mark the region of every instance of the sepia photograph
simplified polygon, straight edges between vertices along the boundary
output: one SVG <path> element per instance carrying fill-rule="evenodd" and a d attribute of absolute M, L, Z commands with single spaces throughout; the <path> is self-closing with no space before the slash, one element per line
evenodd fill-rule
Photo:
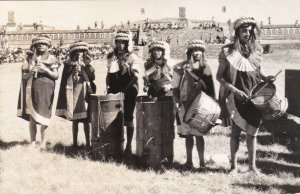
<path fill-rule="evenodd" d="M 292 194 L 300 193 L 300 23 L 300 0 L 100 0 L 0 1 L 0 194 L 177 194 L 246 194 L 261 193 L 280 194 L 285 193 Z"/>

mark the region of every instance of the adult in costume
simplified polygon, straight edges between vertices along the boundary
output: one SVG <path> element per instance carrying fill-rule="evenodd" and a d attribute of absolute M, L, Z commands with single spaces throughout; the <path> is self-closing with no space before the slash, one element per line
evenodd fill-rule
<path fill-rule="evenodd" d="M 30 133 L 30 137 L 32 144 L 36 145 L 36 132 L 37 134 L 36 124 L 41 124 L 41 148 L 45 148 L 46 144 L 45 135 L 46 130 L 49 126 L 52 109 L 52 105 L 54 97 L 55 82 L 58 78 L 58 70 L 57 72 L 58 64 L 56 58 L 48 53 L 48 50 L 51 45 L 51 39 L 47 36 L 39 36 L 32 39 L 32 47 L 33 53 L 31 57 L 27 57 L 22 69 L 23 74 L 22 77 L 23 81 L 22 82 L 21 91 L 18 106 L 18 116 L 22 118 L 30 121 L 29 129 Z"/>
<path fill-rule="evenodd" d="M 149 49 L 150 56 L 144 65 L 145 70 L 144 83 L 145 89 L 149 90 L 148 91 L 148 96 L 155 97 L 172 96 L 172 87 L 171 82 L 173 75 L 173 71 L 174 61 L 170 57 L 170 51 L 169 44 L 163 41 L 154 41 L 150 44 Z"/>
<path fill-rule="evenodd" d="M 90 93 L 95 93 L 96 88 L 93 82 L 95 79 L 95 70 L 91 64 L 91 60 L 88 54 L 88 45 L 86 42 L 78 41 L 73 43 L 70 47 L 69 54 L 70 55 L 69 59 L 64 62 L 64 65 L 59 93 L 56 111 L 56 115 L 66 119 L 72 121 L 73 142 L 73 146 L 77 147 L 78 127 L 79 122 L 83 122 L 85 136 L 86 140 L 86 146 L 89 147 L 90 145 L 89 133 L 90 129 L 89 124 L 89 114 L 88 110 L 89 97 Z"/>
<path fill-rule="evenodd" d="M 274 80 L 274 76 L 265 76 L 261 69 L 262 55 L 262 50 L 256 41 L 255 30 L 257 27 L 256 21 L 251 17 L 240 17 L 234 23 L 234 27 L 235 33 L 234 38 L 234 42 L 224 46 L 219 55 L 219 65 L 217 75 L 217 79 L 220 83 L 219 101 L 222 109 L 221 116 L 225 125 L 232 125 L 232 129 L 230 142 L 231 158 L 231 172 L 233 173 L 237 172 L 237 153 L 240 141 L 239 138 L 242 130 L 247 132 L 247 143 L 249 162 L 249 171 L 258 172 L 255 164 L 256 154 L 256 136 L 261 123 L 262 117 L 259 111 L 257 110 L 249 99 L 250 92 L 254 86 L 263 80 L 268 81 Z"/>
<path fill-rule="evenodd" d="M 136 99 L 138 92 L 138 78 L 140 61 L 137 56 L 133 52 L 132 37 L 131 32 L 125 32 L 119 31 L 115 37 L 115 42 L 116 46 L 112 53 L 108 54 L 107 60 L 108 62 L 108 70 L 106 82 L 107 86 L 107 92 L 115 94 L 120 92 L 124 93 L 124 119 L 127 132 L 127 141 L 125 150 L 125 154 L 129 157 L 132 153 L 131 144 L 133 136 L 134 127 L 133 122 L 133 115 L 135 107 Z"/>
<path fill-rule="evenodd" d="M 184 122 L 184 118 L 192 103 L 196 97 L 199 93 L 204 92 L 211 97 L 215 98 L 215 93 L 212 75 L 211 70 L 205 58 L 205 50 L 206 48 L 204 42 L 201 40 L 193 40 L 188 43 L 187 51 L 186 52 L 187 56 L 187 60 L 182 62 L 178 64 L 174 67 L 174 76 L 172 81 L 173 87 L 174 98 L 178 108 L 179 117 L 180 121 L 177 121 L 178 125 L 177 129 L 180 136 L 186 138 L 185 145 L 186 143 L 186 149 L 187 159 L 185 164 L 187 168 L 193 168 L 192 152 L 194 145 L 194 135 L 196 139 L 196 147 L 198 152 L 200 163 L 200 168 L 205 167 L 204 156 L 204 148 L 205 144 L 203 136 L 197 129 L 191 128 L 188 124 Z"/>

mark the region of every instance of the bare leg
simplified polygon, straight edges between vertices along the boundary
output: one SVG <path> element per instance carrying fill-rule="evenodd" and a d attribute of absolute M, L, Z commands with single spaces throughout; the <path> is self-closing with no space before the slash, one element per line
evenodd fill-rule
<path fill-rule="evenodd" d="M 46 135 L 46 131 L 48 127 L 49 126 L 41 125 L 41 142 L 42 144 L 46 143 L 46 138 L 45 140 Z"/>
<path fill-rule="evenodd" d="M 192 153 L 194 144 L 194 140 L 192 135 L 188 135 L 186 138 L 185 145 L 186 143 L 186 150 L 187 158 L 186 165 L 193 167 L 191 166 L 193 166 Z"/>
<path fill-rule="evenodd" d="M 32 117 L 30 117 L 29 128 L 30 136 L 30 140 L 31 142 L 35 142 L 36 140 L 36 135 L 37 131 L 36 122 Z"/>
<path fill-rule="evenodd" d="M 249 170 L 254 172 L 257 173 L 258 171 L 256 167 L 256 136 L 252 136 L 247 134 L 247 146 L 248 152 L 249 166 Z"/>
<path fill-rule="evenodd" d="M 240 139 L 239 139 L 241 132 L 241 131 L 238 127 L 234 125 L 233 127 L 232 125 L 232 129 L 230 141 L 231 160 L 231 171 L 236 171 L 237 169 L 237 154 L 239 147 Z"/>
<path fill-rule="evenodd" d="M 205 144 L 203 136 L 196 136 L 196 147 L 198 152 L 200 165 L 200 169 L 202 167 L 205 167 L 204 156 Z"/>
<path fill-rule="evenodd" d="M 132 154 L 132 150 L 131 145 L 133 137 L 134 127 L 132 126 L 127 126 L 127 141 L 126 145 L 125 154 L 129 154 L 130 155 Z"/>
<path fill-rule="evenodd" d="M 86 147 L 90 147 L 90 127 L 89 122 L 85 122 L 83 123 L 84 127 L 84 130 L 86 142 Z"/>
<path fill-rule="evenodd" d="M 73 141 L 73 146 L 76 147 L 77 147 L 78 132 L 78 121 L 73 121 L 72 123 L 72 127 Z"/>

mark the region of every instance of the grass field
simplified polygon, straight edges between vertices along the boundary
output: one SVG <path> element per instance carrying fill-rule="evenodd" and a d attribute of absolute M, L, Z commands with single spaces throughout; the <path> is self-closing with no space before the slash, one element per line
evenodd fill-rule
<path fill-rule="evenodd" d="M 239 161 L 240 173 L 235 176 L 229 176 L 227 172 L 229 165 L 229 160 L 216 164 L 210 159 L 216 156 L 229 156 L 229 137 L 230 129 L 221 127 L 215 127 L 215 133 L 205 137 L 206 145 L 206 159 L 208 170 L 204 172 L 195 171 L 191 172 L 184 169 L 183 165 L 185 161 L 185 150 L 184 139 L 176 136 L 174 146 L 174 165 L 161 174 L 152 170 L 139 168 L 134 162 L 121 163 L 112 161 L 106 162 L 94 161 L 90 158 L 90 154 L 83 148 L 84 136 L 83 129 L 79 130 L 79 149 L 75 150 L 71 148 L 72 138 L 71 122 L 53 116 L 47 134 L 51 149 L 42 152 L 29 146 L 29 139 L 28 122 L 16 117 L 17 100 L 19 89 L 21 64 L 5 64 L 0 66 L 0 124 L 0 194 L 16 193 L 131 193 L 224 193 L 291 193 L 300 192 L 300 153 L 289 149 L 286 145 L 277 143 L 274 139 L 272 134 L 266 131 L 260 131 L 258 138 L 257 165 L 262 172 L 263 176 L 258 176 L 245 172 L 247 168 L 247 151 L 245 143 L 245 137 L 243 135 L 239 153 Z M 281 51 L 275 51 L 271 54 L 264 55 L 264 66 L 267 74 L 275 74 L 282 69 L 300 69 L 300 51 L 293 50 Z M 96 61 L 94 65 L 96 69 L 96 84 L 98 88 L 98 94 L 104 94 L 105 88 L 105 82 L 106 66 L 104 62 Z M 284 72 L 277 77 L 276 84 L 281 94 L 284 94 Z M 217 68 L 217 59 L 207 59 L 215 76 Z M 194 149 L 194 164 L 198 168 L 198 157 Z M 56 93 L 57 95 L 60 80 L 56 84 Z M 135 154 L 135 140 L 132 147 Z M 219 86 L 215 80 L 217 92 Z M 53 104 L 56 108 L 56 97 Z"/>

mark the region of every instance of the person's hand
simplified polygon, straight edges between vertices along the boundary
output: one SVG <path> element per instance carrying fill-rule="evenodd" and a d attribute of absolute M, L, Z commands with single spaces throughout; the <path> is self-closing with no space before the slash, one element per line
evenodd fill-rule
<path fill-rule="evenodd" d="M 33 66 L 31 70 L 32 74 L 36 74 L 34 73 L 38 72 L 38 68 L 35 66 Z"/>
<path fill-rule="evenodd" d="M 38 72 L 44 73 L 48 71 L 48 68 L 42 63 L 38 63 L 36 66 L 38 70 Z"/>
<path fill-rule="evenodd" d="M 162 87 L 165 92 L 169 92 L 172 88 L 172 85 L 170 84 L 165 84 L 167 85 L 163 85 Z"/>
<path fill-rule="evenodd" d="M 85 66 L 84 62 L 83 61 L 79 61 L 78 64 L 80 66 Z"/>
<path fill-rule="evenodd" d="M 268 82 L 274 82 L 276 79 L 276 77 L 271 75 L 269 76 L 267 76 L 265 81 Z"/>
<path fill-rule="evenodd" d="M 240 90 L 236 89 L 234 92 L 235 97 L 236 96 L 238 100 L 244 103 L 245 103 L 249 100 L 249 96 L 248 98 L 247 94 Z"/>

